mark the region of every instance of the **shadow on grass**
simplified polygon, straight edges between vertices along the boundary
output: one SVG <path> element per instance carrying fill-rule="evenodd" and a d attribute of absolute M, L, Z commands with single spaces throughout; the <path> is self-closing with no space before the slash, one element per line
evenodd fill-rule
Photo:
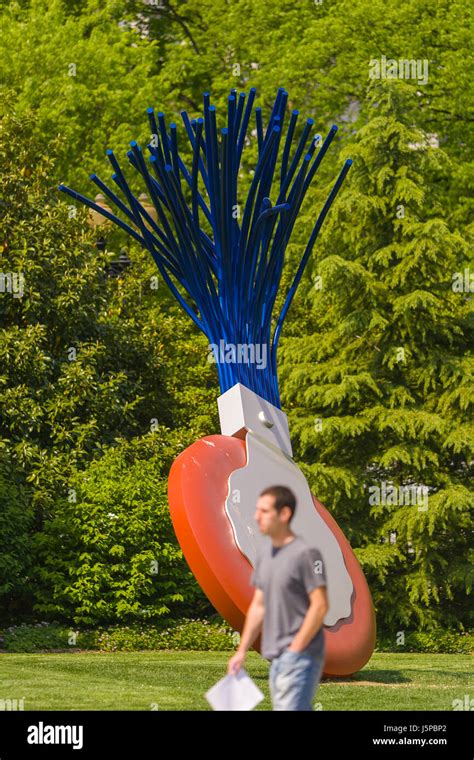
<path fill-rule="evenodd" d="M 348 685 L 377 685 L 408 684 L 412 683 L 413 679 L 398 671 L 383 669 L 377 670 L 361 671 L 351 676 L 337 676 L 325 677 L 321 679 L 321 684 Z M 262 674 L 252 673 L 252 679 L 256 682 L 266 683 L 268 680 L 268 674 Z"/>
<path fill-rule="evenodd" d="M 391 670 L 372 670 L 368 671 L 363 671 L 348 677 L 343 676 L 339 677 L 334 676 L 322 679 L 321 683 L 326 684 L 366 684 L 370 683 L 377 684 L 392 684 L 411 683 L 413 679 L 403 675 L 399 672 Z"/>

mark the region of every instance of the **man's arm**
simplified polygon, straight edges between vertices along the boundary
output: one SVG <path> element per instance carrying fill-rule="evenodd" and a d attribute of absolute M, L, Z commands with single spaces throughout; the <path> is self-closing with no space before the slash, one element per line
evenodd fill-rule
<path fill-rule="evenodd" d="M 244 652 L 251 647 L 260 632 L 262 628 L 265 610 L 264 603 L 264 594 L 262 590 L 258 588 L 255 591 L 252 601 L 248 610 L 238 649 Z"/>
<path fill-rule="evenodd" d="M 326 590 L 326 586 L 319 586 L 309 593 L 310 604 L 302 624 L 288 648 L 290 651 L 301 652 L 307 647 L 318 631 L 322 624 L 328 609 L 328 603 Z"/>
<path fill-rule="evenodd" d="M 229 673 L 236 673 L 244 663 L 247 650 L 251 647 L 258 635 L 261 631 L 263 623 L 265 609 L 264 604 L 264 594 L 262 590 L 258 588 L 255 591 L 252 601 L 248 609 L 239 645 L 236 653 L 229 661 L 227 671 Z"/>

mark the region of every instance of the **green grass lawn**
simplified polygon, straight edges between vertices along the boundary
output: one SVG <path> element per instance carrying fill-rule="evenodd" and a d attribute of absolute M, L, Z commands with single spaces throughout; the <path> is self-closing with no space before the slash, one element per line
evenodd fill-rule
<path fill-rule="evenodd" d="M 153 652 L 114 653 L 82 652 L 31 654 L 0 654 L 0 699 L 24 699 L 24 710 L 210 710 L 204 694 L 216 681 L 223 677 L 230 652 L 157 651 Z M 452 699 L 463 699 L 466 693 L 474 696 L 473 657 L 468 655 L 395 654 L 379 653 L 374 655 L 366 666 L 351 679 L 323 681 L 315 697 L 315 703 L 320 703 L 323 710 L 453 710 Z M 271 710 L 267 678 L 269 664 L 254 652 L 249 652 L 246 669 L 266 696 L 256 709 Z"/>

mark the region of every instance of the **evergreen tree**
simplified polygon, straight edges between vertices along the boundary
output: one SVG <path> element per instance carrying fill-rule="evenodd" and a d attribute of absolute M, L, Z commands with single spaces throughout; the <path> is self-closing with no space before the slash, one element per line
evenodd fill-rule
<path fill-rule="evenodd" d="M 320 284 L 306 295 L 314 332 L 302 336 L 290 335 L 282 346 L 281 375 L 283 404 L 290 412 L 290 424 L 299 457 L 314 493 L 326 504 L 345 531 L 364 567 L 375 602 L 380 627 L 394 634 L 404 627 L 468 626 L 470 618 L 466 597 L 473 585 L 471 495 L 468 487 L 472 469 L 473 430 L 469 415 L 472 394 L 472 293 L 453 289 L 457 273 L 464 271 L 467 253 L 466 241 L 446 224 L 440 199 L 426 187 L 425 176 L 441 172 L 446 159 L 440 149 L 430 147 L 421 133 L 406 123 L 407 101 L 414 96 L 413 87 L 394 81 L 374 83 L 367 102 L 366 123 L 357 133 L 350 150 L 354 163 L 347 187 L 328 220 L 313 272 Z"/>

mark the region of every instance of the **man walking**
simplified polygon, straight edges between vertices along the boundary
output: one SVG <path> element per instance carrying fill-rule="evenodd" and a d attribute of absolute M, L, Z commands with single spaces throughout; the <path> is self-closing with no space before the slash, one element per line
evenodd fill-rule
<path fill-rule="evenodd" d="M 322 624 L 328 609 L 326 589 L 327 585 L 323 559 L 318 549 L 308 546 L 300 536 L 294 534 L 289 525 L 296 509 L 296 500 L 292 491 L 284 486 L 274 486 L 263 491 L 257 501 L 255 517 L 261 533 L 271 539 L 258 555 L 250 582 L 256 589 L 247 614 L 238 649 L 228 663 L 227 673 L 237 673 L 245 661 L 246 653 L 263 629 L 261 655 L 271 661 L 269 681 L 273 710 L 309 711 L 313 709 L 312 702 L 318 686 L 324 662 L 325 646 Z"/>

